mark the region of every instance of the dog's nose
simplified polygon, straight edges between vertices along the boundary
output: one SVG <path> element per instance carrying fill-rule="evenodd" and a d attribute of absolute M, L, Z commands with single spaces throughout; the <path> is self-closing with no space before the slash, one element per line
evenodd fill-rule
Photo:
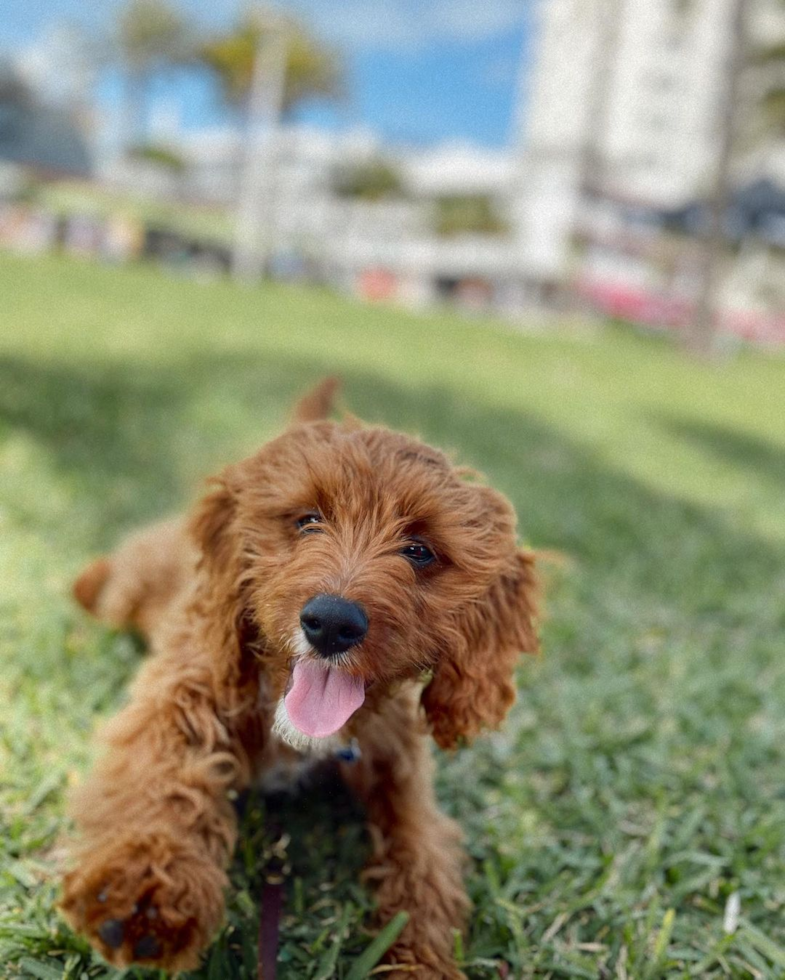
<path fill-rule="evenodd" d="M 322 656 L 327 657 L 344 652 L 362 641 L 368 630 L 368 618 L 361 606 L 336 595 L 320 594 L 310 599 L 301 610 L 300 619 L 302 628 L 308 641 Z"/>

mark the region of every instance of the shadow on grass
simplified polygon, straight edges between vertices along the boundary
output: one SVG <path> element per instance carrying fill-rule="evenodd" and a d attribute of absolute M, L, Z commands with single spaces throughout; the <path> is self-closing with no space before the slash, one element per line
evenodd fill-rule
<path fill-rule="evenodd" d="M 664 430 L 674 437 L 687 442 L 739 468 L 748 469 L 750 477 L 772 481 L 785 489 L 785 447 L 746 433 L 742 433 L 713 423 L 671 418 L 661 416 L 658 420 Z"/>
<path fill-rule="evenodd" d="M 305 387 L 313 376 L 304 366 L 257 363 L 250 365 L 237 358 L 206 358 L 158 368 L 136 363 L 96 367 L 0 357 L 0 438 L 21 430 L 46 449 L 48 465 L 77 490 L 74 506 L 87 532 L 86 547 L 104 547 L 122 530 L 177 508 L 197 492 L 200 478 L 237 455 L 237 433 L 262 432 L 242 447 L 247 452 L 273 432 L 266 428 L 296 391 Z"/>
<path fill-rule="evenodd" d="M 52 467 L 76 487 L 75 516 L 88 531 L 85 548 L 106 547 L 124 529 L 182 506 L 199 492 L 199 479 L 252 450 L 279 431 L 294 398 L 335 366 L 283 357 L 247 357 L 218 352 L 159 367 L 134 362 L 100 369 L 8 358 L 0 359 L 0 433 L 22 430 L 45 447 Z M 781 550 L 727 526 L 719 514 L 655 491 L 611 468 L 560 431 L 523 412 L 498 410 L 441 386 L 411 391 L 375 375 L 344 372 L 344 402 L 359 417 L 415 433 L 456 453 L 457 458 L 484 471 L 490 481 L 510 496 L 519 512 L 523 538 L 540 547 L 563 549 L 590 570 L 596 581 L 619 589 L 621 595 L 690 605 L 696 612 L 727 609 L 727 596 L 761 586 L 782 562 Z M 783 476 L 785 465 L 772 446 L 713 426 L 674 421 L 669 429 L 679 437 L 694 439 L 772 476 Z"/>

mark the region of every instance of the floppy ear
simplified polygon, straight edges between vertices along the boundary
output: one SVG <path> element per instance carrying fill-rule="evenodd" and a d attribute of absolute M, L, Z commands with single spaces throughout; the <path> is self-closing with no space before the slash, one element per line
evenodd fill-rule
<path fill-rule="evenodd" d="M 241 542 L 237 528 L 237 497 L 225 475 L 218 480 L 219 486 L 201 501 L 191 521 L 190 530 L 201 552 L 198 568 L 195 604 L 204 637 L 213 661 L 213 672 L 217 690 L 222 693 L 221 701 L 228 707 L 237 707 L 237 702 L 250 680 L 254 662 L 252 644 L 258 640 L 258 633 L 247 610 L 244 594 L 242 551 Z"/>
<path fill-rule="evenodd" d="M 519 653 L 537 653 L 536 617 L 538 589 L 532 553 L 521 549 L 515 553 L 507 567 L 492 583 L 481 602 L 469 605 L 451 638 L 451 648 L 436 666 L 433 679 L 424 691 L 422 701 L 435 740 L 441 748 L 454 748 L 463 740 L 471 740 L 482 728 L 499 726 L 515 699 L 514 669 Z"/>

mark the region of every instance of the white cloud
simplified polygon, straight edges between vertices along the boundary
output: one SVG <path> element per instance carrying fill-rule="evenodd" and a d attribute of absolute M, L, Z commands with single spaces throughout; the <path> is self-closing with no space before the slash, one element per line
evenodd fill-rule
<path fill-rule="evenodd" d="M 361 50 L 414 50 L 436 43 L 483 41 L 523 23 L 527 9 L 535 0 L 261 0 L 263 4 L 298 13 L 323 37 L 350 49 Z M 46 0 L 52 5 L 48 14 L 41 12 L 29 21 L 38 25 L 38 36 L 62 18 L 70 18 L 92 28 L 110 32 L 122 0 L 58 0 Z M 201 25 L 219 28 L 232 22 L 246 9 L 260 0 L 214 0 L 208 4 L 201 0 L 174 0 Z M 31 5 L 31 0 L 3 0 L 18 6 L 19 10 Z M 0 23 L 0 39 L 7 26 Z M 33 10 L 38 10 L 40 3 L 32 3 Z"/>
<path fill-rule="evenodd" d="M 351 48 L 385 50 L 416 49 L 432 43 L 453 41 L 466 42 L 485 40 L 523 23 L 526 0 L 330 0 L 290 0 L 286 7 L 299 11 L 326 38 Z"/>
<path fill-rule="evenodd" d="M 520 0 L 486 0 L 482 3 L 475 0 L 443 0 L 432 5 L 435 15 L 434 28 L 442 30 L 444 35 L 458 39 L 481 40 L 498 34 L 520 25 L 523 19 L 523 5 Z"/>

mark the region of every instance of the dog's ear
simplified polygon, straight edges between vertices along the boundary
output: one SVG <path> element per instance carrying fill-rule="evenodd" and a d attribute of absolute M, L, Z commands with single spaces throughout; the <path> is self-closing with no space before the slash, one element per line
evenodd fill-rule
<path fill-rule="evenodd" d="M 538 588 L 532 552 L 520 550 L 514 552 L 503 571 L 495 578 L 480 603 L 471 603 L 461 616 L 449 639 L 449 649 L 445 650 L 434 668 L 434 677 L 424 691 L 422 701 L 434 739 L 441 748 L 456 748 L 461 742 L 470 740 L 484 728 L 493 728 L 500 724 L 515 700 L 515 666 L 520 653 L 535 653 L 538 649 L 536 626 Z"/>
<path fill-rule="evenodd" d="M 217 482 L 218 486 L 200 502 L 191 521 L 190 531 L 200 551 L 197 579 L 196 601 L 205 641 L 210 649 L 217 688 L 226 694 L 226 700 L 235 700 L 246 685 L 253 657 L 249 647 L 255 636 L 248 614 L 243 592 L 242 544 L 237 527 L 237 498 L 226 472 Z"/>
<path fill-rule="evenodd" d="M 294 405 L 291 418 L 293 423 L 313 422 L 328 418 L 333 408 L 336 393 L 340 387 L 340 378 L 331 376 L 324 379 L 313 389 L 300 398 Z"/>

